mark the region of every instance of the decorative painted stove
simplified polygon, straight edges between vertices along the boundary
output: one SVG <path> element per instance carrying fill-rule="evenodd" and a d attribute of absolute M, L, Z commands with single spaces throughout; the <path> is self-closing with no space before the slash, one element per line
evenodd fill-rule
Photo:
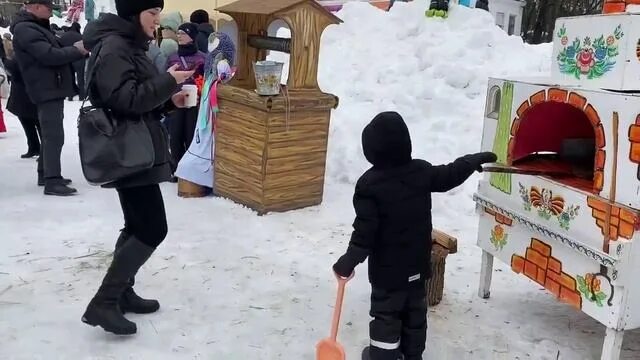
<path fill-rule="evenodd" d="M 562 301 L 587 314 L 607 327 L 601 360 L 619 360 L 624 330 L 640 328 L 640 239 L 639 232 L 640 204 L 640 14 L 621 13 L 558 19 L 556 26 L 551 79 L 490 79 L 481 149 L 496 152 L 500 162 L 516 173 L 485 173 L 475 197 L 480 218 L 478 245 L 484 250 L 479 295 L 488 299 L 494 257 L 510 265 L 513 271 L 534 281 Z"/>

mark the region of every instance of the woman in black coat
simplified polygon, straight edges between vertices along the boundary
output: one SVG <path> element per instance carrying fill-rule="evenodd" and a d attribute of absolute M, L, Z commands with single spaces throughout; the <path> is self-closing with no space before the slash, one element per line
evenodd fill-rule
<path fill-rule="evenodd" d="M 27 159 L 39 156 L 40 152 L 40 128 L 36 105 L 30 99 L 27 93 L 23 78 L 17 62 L 13 59 L 7 58 L 4 63 L 7 73 L 11 79 L 11 86 L 10 95 L 7 104 L 7 110 L 17 116 L 24 130 L 27 139 L 28 151 L 24 154 L 20 158 Z"/>
<path fill-rule="evenodd" d="M 177 92 L 178 86 L 194 73 L 171 70 L 161 75 L 146 55 L 155 28 L 159 25 L 160 15 L 164 4 L 162 0 L 116 0 L 117 15 L 104 14 L 97 20 L 88 24 L 85 30 L 83 40 L 86 48 L 91 51 L 88 74 L 93 74 L 89 88 L 89 98 L 94 106 L 107 108 L 118 121 L 144 121 L 151 133 L 155 155 L 155 165 L 150 169 L 104 186 L 117 189 L 124 217 L 124 227 L 116 243 L 113 260 L 98 291 L 88 306 L 81 321 L 93 326 L 101 326 L 104 330 L 120 335 L 134 334 L 137 330 L 136 324 L 127 320 L 122 313 L 150 313 L 159 310 L 159 301 L 142 299 L 133 290 L 134 278 L 139 269 L 166 237 L 167 225 L 165 209 L 159 184 L 171 178 L 167 134 L 159 121 L 169 106 L 185 107 L 185 93 Z"/>

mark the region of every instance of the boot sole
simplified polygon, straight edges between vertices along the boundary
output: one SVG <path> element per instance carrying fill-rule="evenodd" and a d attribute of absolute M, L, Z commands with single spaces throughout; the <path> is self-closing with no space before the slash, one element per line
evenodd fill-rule
<path fill-rule="evenodd" d="M 104 331 L 117 335 L 133 335 L 137 333 L 137 328 L 132 331 L 124 331 L 121 329 L 114 329 L 106 327 L 96 322 L 91 321 L 85 316 L 84 315 L 81 319 L 82 322 L 93 327 L 97 327 L 97 326 L 101 327 Z"/>
<path fill-rule="evenodd" d="M 68 193 L 64 194 L 52 192 L 44 191 L 44 195 L 52 196 L 67 197 L 73 196 L 77 194 L 77 192 L 72 193 Z"/>

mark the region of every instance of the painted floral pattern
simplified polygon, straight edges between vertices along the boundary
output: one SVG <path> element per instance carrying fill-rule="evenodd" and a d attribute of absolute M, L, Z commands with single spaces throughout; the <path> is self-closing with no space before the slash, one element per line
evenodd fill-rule
<path fill-rule="evenodd" d="M 491 236 L 490 241 L 494 246 L 497 251 L 498 251 L 502 250 L 507 243 L 508 235 L 504 230 L 504 228 L 500 225 L 496 225 L 491 231 Z"/>
<path fill-rule="evenodd" d="M 616 63 L 616 58 L 619 54 L 619 40 L 625 35 L 622 31 L 621 25 L 618 25 L 612 34 L 607 36 L 603 35 L 593 39 L 589 37 L 582 39 L 577 37 L 570 43 L 564 24 L 559 30 L 557 35 L 563 47 L 557 56 L 557 60 L 561 73 L 574 76 L 577 80 L 585 77 L 588 79 L 594 79 L 599 78 L 613 69 Z"/>
<path fill-rule="evenodd" d="M 579 275 L 576 278 L 578 285 L 578 290 L 582 293 L 583 297 L 590 301 L 595 303 L 599 307 L 603 307 L 604 303 L 608 296 L 601 290 L 601 281 L 592 274 L 587 274 L 583 277 Z"/>
<path fill-rule="evenodd" d="M 558 220 L 560 227 L 565 230 L 569 230 L 571 223 L 578 215 L 581 206 L 573 205 L 567 207 L 562 196 L 554 195 L 552 191 L 544 188 L 540 189 L 535 186 L 528 189 L 519 182 L 519 192 L 524 204 L 524 209 L 527 211 L 535 210 L 540 218 L 548 220 L 554 217 Z"/>

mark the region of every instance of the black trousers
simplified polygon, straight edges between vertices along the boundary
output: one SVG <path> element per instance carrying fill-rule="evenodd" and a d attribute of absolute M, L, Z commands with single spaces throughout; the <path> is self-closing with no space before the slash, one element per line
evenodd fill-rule
<path fill-rule="evenodd" d="M 170 140 L 170 148 L 173 160 L 176 166 L 182 158 L 191 144 L 194 135 L 197 122 L 198 112 L 198 107 L 193 108 L 179 109 L 174 112 L 169 120 L 168 125 Z"/>
<path fill-rule="evenodd" d="M 151 247 L 156 248 L 165 240 L 168 230 L 164 202 L 160 188 L 158 184 L 145 186 L 117 189 L 124 217 L 125 225 L 125 231 L 129 234 L 134 235 L 138 240 Z"/>
<path fill-rule="evenodd" d="M 85 72 L 86 60 L 82 59 L 73 63 L 72 67 L 75 74 L 76 82 L 78 89 L 78 94 L 81 101 L 86 98 L 85 90 Z"/>
<path fill-rule="evenodd" d="M 45 179 L 56 179 L 61 177 L 61 153 L 64 143 L 64 127 L 63 123 L 64 117 L 64 100 L 60 99 L 38 104 L 37 107 L 42 139 L 41 153 L 38 162 L 38 172 L 44 173 Z"/>
<path fill-rule="evenodd" d="M 40 152 L 40 126 L 39 122 L 37 118 L 25 117 L 19 117 L 19 120 L 24 130 L 27 139 L 28 149 L 29 152 Z"/>
<path fill-rule="evenodd" d="M 426 292 L 423 281 L 420 285 L 416 283 L 408 288 L 397 290 L 389 290 L 372 287 L 370 315 L 374 318 L 370 324 L 370 360 L 397 360 L 402 353 L 406 360 L 420 360 L 425 349 L 427 330 L 427 313 Z"/>

